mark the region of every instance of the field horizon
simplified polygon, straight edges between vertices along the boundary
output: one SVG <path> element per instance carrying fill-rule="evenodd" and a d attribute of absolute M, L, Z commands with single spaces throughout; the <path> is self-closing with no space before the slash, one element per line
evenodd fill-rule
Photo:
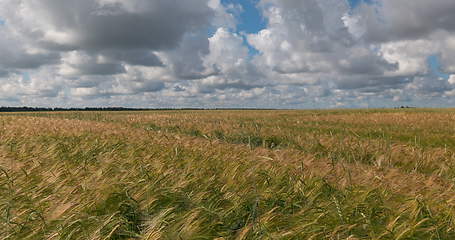
<path fill-rule="evenodd" d="M 271 110 L 282 111 L 325 111 L 348 110 L 371 111 L 376 111 L 374 110 L 382 111 L 403 109 L 411 109 L 423 111 L 427 110 L 448 110 L 455 109 L 455 107 L 424 107 L 404 106 L 389 107 L 358 108 L 354 107 L 348 108 L 283 108 L 239 107 L 168 107 L 158 108 L 136 107 L 110 106 L 90 107 L 47 107 L 25 106 L 16 107 L 8 106 L 0 106 L 0 112 L 20 113 L 47 112 L 67 112 L 71 111 L 80 112 L 125 112 L 130 111 L 135 112 L 144 111 L 142 112 L 151 111 L 226 111 L 233 110 L 256 111 L 267 111 Z"/>

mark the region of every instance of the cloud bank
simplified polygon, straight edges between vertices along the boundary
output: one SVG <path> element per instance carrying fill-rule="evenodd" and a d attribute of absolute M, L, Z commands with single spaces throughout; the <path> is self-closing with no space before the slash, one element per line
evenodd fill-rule
<path fill-rule="evenodd" d="M 291 108 L 366 107 L 386 107 L 402 105 L 429 106 L 450 106 L 454 104 L 455 86 L 455 4 L 452 0 L 380 0 L 364 2 L 354 7 L 344 0 L 259 0 L 256 7 L 267 23 L 265 28 L 255 33 L 247 34 L 237 29 L 243 5 L 212 0 L 3 0 L 0 5 L 0 105 L 60 106 L 192 107 L 268 107 Z"/>

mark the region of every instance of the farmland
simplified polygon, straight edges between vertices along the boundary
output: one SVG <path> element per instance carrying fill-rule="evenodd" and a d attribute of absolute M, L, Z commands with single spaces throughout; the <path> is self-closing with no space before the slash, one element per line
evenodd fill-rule
<path fill-rule="evenodd" d="M 185 111 L 5 113 L 0 115 L 0 239 L 455 239 L 455 110 L 415 109 L 384 110 L 260 111 Z"/>

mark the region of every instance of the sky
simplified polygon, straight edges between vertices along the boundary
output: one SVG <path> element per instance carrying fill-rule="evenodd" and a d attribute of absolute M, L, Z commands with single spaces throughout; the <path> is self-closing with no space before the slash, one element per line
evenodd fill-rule
<path fill-rule="evenodd" d="M 108 107 L 113 106 L 159 108 L 183 108 L 187 107 L 220 108 L 226 107 L 304 109 L 327 108 L 376 108 L 404 106 L 429 107 L 455 107 L 455 4 L 453 0 L 187 0 L 1 0 L 0 5 L 0 106 L 81 107 Z"/>

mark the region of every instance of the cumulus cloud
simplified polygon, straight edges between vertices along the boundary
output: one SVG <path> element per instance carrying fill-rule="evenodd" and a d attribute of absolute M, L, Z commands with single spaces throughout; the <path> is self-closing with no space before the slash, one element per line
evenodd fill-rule
<path fill-rule="evenodd" d="M 63 54 L 62 58 L 63 64 L 61 65 L 60 74 L 70 76 L 93 75 L 112 75 L 125 72 L 124 66 L 117 62 L 111 60 L 101 55 L 95 56 L 87 54 L 82 52 L 77 51 L 73 51 Z"/>
<path fill-rule="evenodd" d="M 0 27 L 0 70 L 7 71 L 5 70 L 24 69 L 30 69 L 37 68 L 43 65 L 49 64 L 53 64 L 57 63 L 59 58 L 58 54 L 47 51 L 34 48 L 28 45 L 21 39 L 12 35 L 10 31 L 4 27 Z"/>
<path fill-rule="evenodd" d="M 394 84 L 401 84 L 401 81 L 394 81 L 384 76 L 388 72 L 393 72 L 399 69 L 399 62 L 387 59 L 377 46 L 371 45 L 366 43 L 350 32 L 350 27 L 346 20 L 349 9 L 347 2 L 326 0 L 322 1 L 307 0 L 301 1 L 285 1 L 265 0 L 261 2 L 264 14 L 269 20 L 269 27 L 256 34 L 252 34 L 248 36 L 249 43 L 263 53 L 257 57 L 256 61 L 277 73 L 287 77 L 279 77 L 286 82 L 309 84 L 316 84 L 329 81 L 335 86 L 345 89 L 354 89 L 372 85 L 388 87 Z"/>
<path fill-rule="evenodd" d="M 209 53 L 204 59 L 204 65 L 220 73 L 218 74 L 204 79 L 198 83 L 199 90 L 202 92 L 211 92 L 217 90 L 231 89 L 246 90 L 257 88 L 264 87 L 264 76 L 259 71 L 256 65 L 255 65 L 249 61 L 249 50 L 243 43 L 243 38 L 238 34 L 233 33 L 225 28 L 219 28 L 213 36 L 209 40 Z"/>
<path fill-rule="evenodd" d="M 353 9 L 346 0 L 259 0 L 256 5 L 267 25 L 256 33 L 246 34 L 237 29 L 241 19 L 242 5 L 218 0 L 188 0 L 182 1 L 152 0 L 4 0 L 0 2 L 0 18 L 6 20 L 0 26 L 0 102 L 50 105 L 59 103 L 84 105 L 115 104 L 127 106 L 147 106 L 151 103 L 161 106 L 239 106 L 278 107 L 326 107 L 369 106 L 366 102 L 389 103 L 418 101 L 422 96 L 428 100 L 455 97 L 455 14 L 455 2 L 448 0 L 381 0 L 364 2 Z M 429 61 L 431 56 L 439 59 L 436 73 Z"/>
<path fill-rule="evenodd" d="M 385 0 L 362 4 L 354 9 L 349 8 L 346 1 L 335 1 L 327 0 L 321 1 L 307 0 L 293 1 L 261 0 L 260 6 L 269 23 L 266 29 L 248 36 L 249 43 L 260 51 L 260 55 L 256 57 L 256 61 L 274 72 L 267 75 L 281 80 L 278 84 L 306 84 L 323 86 L 333 93 L 339 91 L 348 91 L 353 94 L 372 93 L 398 99 L 405 99 L 395 95 L 403 92 L 393 90 L 405 89 L 417 95 L 422 94 L 437 96 L 451 89 L 444 81 L 436 81 L 439 77 L 430 71 L 428 62 L 429 56 L 440 55 L 442 70 L 447 73 L 453 72 L 453 58 L 455 51 L 451 50 L 452 45 L 453 27 L 450 11 L 455 5 L 453 1 L 418 1 L 414 2 Z"/>
<path fill-rule="evenodd" d="M 164 87 L 165 78 L 169 75 L 170 69 L 160 71 L 155 68 L 168 68 L 160 57 L 180 48 L 182 40 L 193 33 L 206 31 L 215 16 L 222 16 L 225 21 L 229 21 L 229 15 L 218 1 L 198 0 L 183 1 L 151 0 L 82 0 L 78 1 L 60 0 L 18 0 L 5 0 L 0 3 L 0 16 L 8 23 L 0 27 L 0 77 L 5 78 L 12 73 L 20 77 L 24 69 L 37 69 L 43 66 L 50 65 L 45 71 L 61 80 L 62 87 L 70 87 L 69 93 L 79 96 L 104 96 L 120 92 L 132 94 L 159 91 Z M 166 72 L 153 79 L 145 77 L 150 71 Z M 194 51 L 203 52 L 203 46 L 196 46 Z M 186 55 L 184 51 L 178 51 L 175 55 Z M 173 61 L 168 65 L 179 65 Z M 135 66 L 143 67 L 132 71 Z M 200 74 L 199 68 L 194 73 Z M 42 82 L 49 81 L 42 78 Z M 8 82 L 14 82 L 9 78 Z"/>
<path fill-rule="evenodd" d="M 8 23 L 18 27 L 23 35 L 48 48 L 77 50 L 82 49 L 137 49 L 141 48 L 150 49 L 166 49 L 175 47 L 186 32 L 206 25 L 213 12 L 208 6 L 206 0 L 177 1 L 153 0 L 135 0 L 131 1 L 115 0 L 81 0 L 77 1 L 65 0 L 5 0 L 2 13 L 5 17 Z M 7 11 L 13 8 L 17 11 Z"/>
<path fill-rule="evenodd" d="M 449 80 L 448 78 L 448 83 L 452 85 L 455 85 L 455 75 L 450 75 Z"/>
<path fill-rule="evenodd" d="M 438 31 L 454 32 L 455 28 L 454 24 L 455 18 L 453 12 L 455 8 L 454 2 L 450 0 L 438 0 L 434 1 L 418 0 L 411 1 L 403 0 L 382 0 L 376 2 L 379 4 L 363 4 L 356 10 L 361 18 L 367 34 L 366 38 L 370 41 L 385 42 L 401 40 L 406 40 L 427 39 L 433 34 Z"/>

